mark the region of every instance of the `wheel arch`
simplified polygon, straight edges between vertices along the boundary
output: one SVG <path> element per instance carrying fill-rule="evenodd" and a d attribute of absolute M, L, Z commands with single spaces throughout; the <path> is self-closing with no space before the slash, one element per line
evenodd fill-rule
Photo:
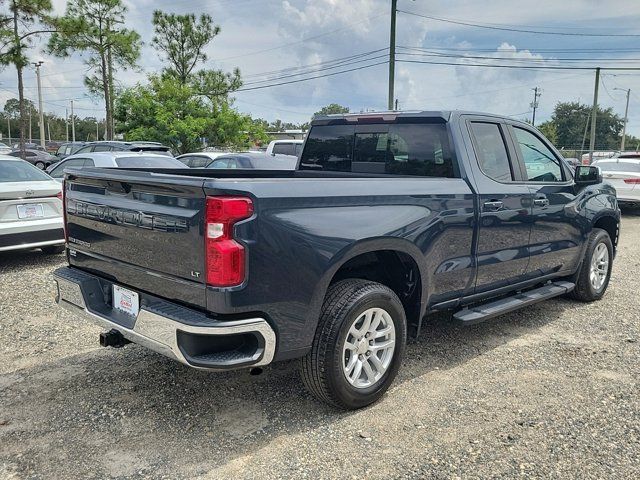
<path fill-rule="evenodd" d="M 342 250 L 334 256 L 330 267 L 326 270 L 317 287 L 312 304 L 321 306 L 326 293 L 330 286 L 338 281 L 348 278 L 361 278 L 378 282 L 384 284 L 397 294 L 404 306 L 408 324 L 418 328 L 421 318 L 425 315 L 427 301 L 425 280 L 427 276 L 424 270 L 424 262 L 420 261 L 423 254 L 413 243 L 402 239 L 379 238 L 357 242 Z M 315 319 L 319 317 L 314 314 Z"/>

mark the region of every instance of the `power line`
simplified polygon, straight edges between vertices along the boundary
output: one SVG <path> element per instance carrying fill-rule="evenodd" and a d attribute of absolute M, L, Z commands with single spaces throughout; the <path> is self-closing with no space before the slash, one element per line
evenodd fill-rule
<path fill-rule="evenodd" d="M 623 71 L 627 70 L 636 71 L 636 70 L 640 71 L 640 67 L 606 67 L 584 66 L 567 66 L 545 65 L 540 65 L 536 66 L 532 65 L 516 65 L 494 64 L 465 63 L 455 62 L 441 62 L 431 61 L 409 60 L 401 60 L 396 61 L 406 63 L 426 64 L 459 66 L 466 67 L 476 67 L 499 68 L 524 69 L 535 70 L 594 70 L 599 67 L 603 70 L 619 70 Z M 498 59 L 502 61 L 506 59 Z"/>
<path fill-rule="evenodd" d="M 640 37 L 640 34 L 627 34 L 605 33 L 587 33 L 548 31 L 523 29 L 504 25 L 496 24 L 492 25 L 472 23 L 464 21 L 431 16 L 399 9 L 396 11 L 406 14 L 432 20 L 441 22 L 486 29 L 524 33 L 544 35 L 574 36 L 595 37 Z M 538 27 L 542 29 L 547 27 Z"/>
<path fill-rule="evenodd" d="M 375 60 L 382 58 L 387 58 L 387 54 L 384 54 L 364 59 L 346 63 L 316 69 L 305 72 L 297 73 L 275 77 L 264 80 L 244 83 L 243 85 L 253 85 L 277 80 L 294 77 L 302 75 L 330 70 L 342 67 L 370 61 Z"/>
<path fill-rule="evenodd" d="M 575 62 L 594 61 L 594 58 L 533 58 L 511 57 L 498 57 L 486 56 L 451 54 L 442 53 L 418 47 L 409 47 L 399 46 L 398 48 L 423 52 L 422 56 L 427 56 L 451 58 L 476 59 L 499 60 L 534 62 L 543 62 L 558 61 Z M 607 61 L 634 62 L 639 62 L 640 58 L 630 58 L 606 58 Z M 504 53 L 506 54 L 519 53 L 515 52 L 494 50 L 495 53 Z M 409 55 L 419 55 L 421 54 L 414 53 L 398 52 L 398 54 Z"/>
<path fill-rule="evenodd" d="M 228 92 L 229 93 L 233 93 L 274 87 L 277 86 L 289 84 L 302 82 L 319 78 L 322 78 L 341 74 L 365 69 L 380 65 L 387 64 L 387 61 L 384 61 L 366 65 L 336 72 L 329 73 L 321 75 L 318 75 L 306 78 L 266 85 L 258 86 L 247 88 L 241 88 L 237 90 Z"/>

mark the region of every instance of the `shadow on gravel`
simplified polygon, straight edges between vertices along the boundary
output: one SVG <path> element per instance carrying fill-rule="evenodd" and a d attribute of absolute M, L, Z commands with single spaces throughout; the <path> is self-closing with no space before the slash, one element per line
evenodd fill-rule
<path fill-rule="evenodd" d="M 21 250 L 0 252 L 0 274 L 10 273 L 30 267 L 39 266 L 51 266 L 52 269 L 60 265 L 65 259 L 64 254 L 46 254 L 37 248 L 33 250 Z"/>
<path fill-rule="evenodd" d="M 176 478 L 196 475 L 267 446 L 279 436 L 301 434 L 352 415 L 369 415 L 361 412 L 341 412 L 315 401 L 304 389 L 298 374 L 296 360 L 267 367 L 261 376 L 251 376 L 246 371 L 211 373 L 191 369 L 133 344 L 119 350 L 96 350 L 30 369 L 0 376 L 0 393 L 4 398 L 0 421 L 0 444 L 4 445 L 0 458 L 11 463 L 16 470 L 31 469 L 46 477 L 64 477 L 68 474 L 78 475 L 73 465 L 90 465 L 97 476 L 114 474 L 110 458 L 125 454 L 132 468 L 155 472 L 167 470 Z M 395 386 L 437 369 L 446 371 L 518 337 L 534 332 L 559 317 L 566 308 L 576 305 L 566 300 L 555 300 L 478 325 L 467 327 L 454 326 L 444 314 L 426 324 L 419 338 L 409 342 L 406 358 Z M 54 444 L 56 457 L 66 458 L 64 462 L 51 462 L 51 449 Z"/>

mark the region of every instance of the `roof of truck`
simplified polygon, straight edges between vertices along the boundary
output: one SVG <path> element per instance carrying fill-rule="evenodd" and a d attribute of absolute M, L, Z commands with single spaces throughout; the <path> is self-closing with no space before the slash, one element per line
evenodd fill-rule
<path fill-rule="evenodd" d="M 457 110 L 441 111 L 421 111 L 417 110 L 413 111 L 385 111 L 326 115 L 313 117 L 312 125 L 321 125 L 331 123 L 342 120 L 349 122 L 359 122 L 366 123 L 367 119 L 371 121 L 380 120 L 391 122 L 398 118 L 427 118 L 438 119 L 446 122 L 450 120 L 452 116 L 467 115 L 473 115 L 502 118 L 510 118 L 504 115 L 481 112 Z"/>

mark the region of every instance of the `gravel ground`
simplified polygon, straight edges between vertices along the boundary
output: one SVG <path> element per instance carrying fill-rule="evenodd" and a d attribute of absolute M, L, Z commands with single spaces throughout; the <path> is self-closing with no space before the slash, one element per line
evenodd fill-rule
<path fill-rule="evenodd" d="M 218 374 L 195 371 L 134 345 L 118 350 L 97 347 L 98 328 L 55 308 L 50 272 L 64 261 L 62 256 L 47 257 L 38 252 L 0 254 L 0 479 L 99 478 L 477 478 L 640 478 L 640 313 L 638 295 L 640 288 L 640 216 L 624 215 L 620 246 L 608 292 L 602 301 L 587 305 L 556 299 L 473 327 L 454 327 L 444 318 L 435 318 L 407 348 L 407 357 L 396 381 L 382 401 L 359 412 L 339 412 L 315 401 L 303 390 L 295 362 L 276 364 L 257 377 L 243 371 Z"/>

